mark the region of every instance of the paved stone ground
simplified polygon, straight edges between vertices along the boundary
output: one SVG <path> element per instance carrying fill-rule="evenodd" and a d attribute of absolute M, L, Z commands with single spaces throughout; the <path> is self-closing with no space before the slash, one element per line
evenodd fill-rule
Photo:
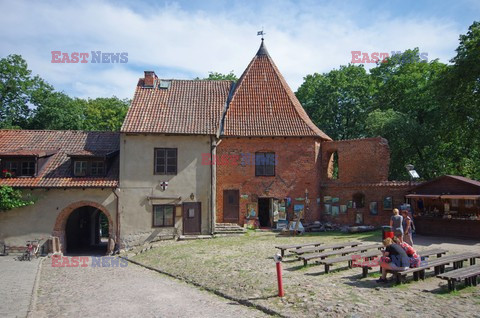
<path fill-rule="evenodd" d="M 9 317 L 26 317 L 29 307 L 38 267 L 39 263 L 39 259 L 34 259 L 30 262 L 26 261 L 15 261 L 13 256 L 0 256 L 0 317 L 4 318 Z"/>
<path fill-rule="evenodd" d="M 266 317 L 264 313 L 224 299 L 176 280 L 130 263 L 125 267 L 52 267 L 51 259 L 46 258 L 43 263 L 37 293 L 36 305 L 32 313 L 32 317 L 135 317 Z"/>

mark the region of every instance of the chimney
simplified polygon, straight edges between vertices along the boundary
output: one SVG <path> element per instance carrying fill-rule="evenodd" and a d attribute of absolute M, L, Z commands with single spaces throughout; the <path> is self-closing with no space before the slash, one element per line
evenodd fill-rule
<path fill-rule="evenodd" d="M 154 71 L 144 71 L 145 76 L 144 79 L 144 87 L 148 87 L 153 88 L 154 86 L 155 80 L 157 76 L 155 75 Z"/>

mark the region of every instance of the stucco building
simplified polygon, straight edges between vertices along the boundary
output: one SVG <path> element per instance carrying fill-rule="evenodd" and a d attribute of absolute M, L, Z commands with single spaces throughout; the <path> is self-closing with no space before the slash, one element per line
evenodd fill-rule
<path fill-rule="evenodd" d="M 0 178 L 0 184 L 22 189 L 37 199 L 34 205 L 0 213 L 0 239 L 11 245 L 23 245 L 27 239 L 58 235 L 64 252 L 89 247 L 112 246 L 128 247 L 163 238 L 215 233 L 216 223 L 250 224 L 263 227 L 281 227 L 299 213 L 305 221 L 328 220 L 336 223 L 381 225 L 388 223 L 392 208 L 404 202 L 409 183 L 387 181 L 390 152 L 387 141 L 381 138 L 339 141 L 333 141 L 312 122 L 271 58 L 262 40 L 261 46 L 238 81 L 221 81 L 160 79 L 153 71 L 147 71 L 137 84 L 131 106 L 119 133 L 70 131 L 30 131 L 0 130 L 0 162 L 2 169 L 14 172 Z"/>
<path fill-rule="evenodd" d="M 52 131 L 0 130 L 0 162 L 2 174 L 0 185 L 6 185 L 22 190 L 34 200 L 35 204 L 0 213 L 0 240 L 11 246 L 25 246 L 26 240 L 39 239 L 47 239 L 52 235 L 59 238 L 63 252 L 81 252 L 86 249 L 110 250 L 118 235 L 117 203 L 118 198 L 115 191 L 118 185 L 119 147 L 119 134 L 110 132 Z"/>

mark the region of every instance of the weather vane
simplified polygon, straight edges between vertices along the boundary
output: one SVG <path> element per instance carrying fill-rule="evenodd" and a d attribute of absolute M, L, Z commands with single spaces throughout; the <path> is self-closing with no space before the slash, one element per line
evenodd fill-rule
<path fill-rule="evenodd" d="M 261 36 L 261 37 L 262 42 L 264 40 L 264 36 L 266 33 L 265 34 L 262 26 L 262 30 L 257 32 L 257 36 Z"/>

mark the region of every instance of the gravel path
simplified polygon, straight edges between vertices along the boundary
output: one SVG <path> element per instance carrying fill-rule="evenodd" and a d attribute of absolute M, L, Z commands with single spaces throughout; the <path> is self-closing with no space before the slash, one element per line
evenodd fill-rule
<path fill-rule="evenodd" d="M 0 317 L 4 318 L 11 317 L 26 317 L 29 307 L 38 267 L 39 263 L 39 259 L 35 259 L 29 262 L 27 261 L 15 261 L 13 256 L 1 256 L 0 261 Z"/>
<path fill-rule="evenodd" d="M 261 312 L 224 299 L 181 282 L 130 263 L 125 267 L 52 267 L 52 259 L 45 259 L 40 275 L 39 286 L 37 293 L 38 297 L 32 317 L 178 317 L 265 317 L 266 315 Z"/>

